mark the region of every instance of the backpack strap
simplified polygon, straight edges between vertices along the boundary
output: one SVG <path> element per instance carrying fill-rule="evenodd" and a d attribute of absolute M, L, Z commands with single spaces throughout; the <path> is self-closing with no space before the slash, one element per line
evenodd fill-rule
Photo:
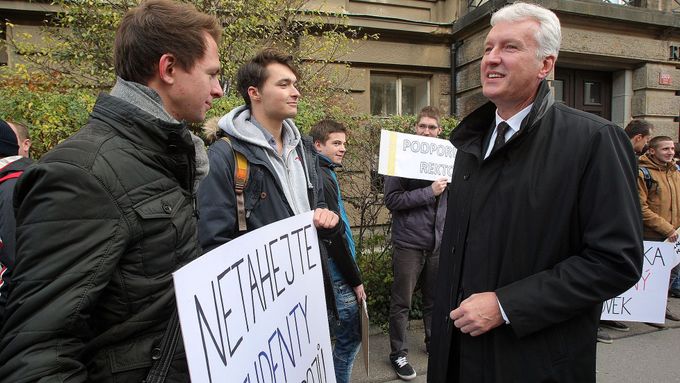
<path fill-rule="evenodd" d="M 645 184 L 648 190 L 651 190 L 654 181 L 653 180 L 649 171 L 646 167 L 639 167 L 640 170 L 643 174 L 643 178 L 645 182 Z"/>
<path fill-rule="evenodd" d="M 238 230 L 242 232 L 247 231 L 245 204 L 244 190 L 247 185 L 249 177 L 249 165 L 245 156 L 241 153 L 232 149 L 234 156 L 235 165 L 234 174 L 234 186 L 237 203 Z M 231 142 L 228 136 L 220 137 L 231 146 Z"/>

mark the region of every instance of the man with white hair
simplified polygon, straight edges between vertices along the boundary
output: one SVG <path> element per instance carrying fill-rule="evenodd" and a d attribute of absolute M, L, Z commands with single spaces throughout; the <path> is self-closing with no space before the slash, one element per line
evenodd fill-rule
<path fill-rule="evenodd" d="M 641 216 L 636 186 L 636 161 L 630 141 L 621 128 L 599 117 L 556 103 L 546 80 L 555 65 L 561 40 L 560 23 L 554 13 L 537 5 L 516 2 L 494 13 L 484 47 L 481 69 L 482 93 L 491 101 L 469 114 L 451 134 L 451 141 L 458 149 L 449 198 L 433 317 L 428 382 L 595 382 L 596 333 L 602 302 L 628 289 L 639 280 L 643 256 Z"/>

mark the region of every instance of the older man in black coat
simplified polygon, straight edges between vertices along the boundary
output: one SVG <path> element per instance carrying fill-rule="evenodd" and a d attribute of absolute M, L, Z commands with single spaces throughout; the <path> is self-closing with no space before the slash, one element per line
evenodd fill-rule
<path fill-rule="evenodd" d="M 554 13 L 539 6 L 517 3 L 499 10 L 491 19 L 492 28 L 487 36 L 481 66 L 483 94 L 492 101 L 470 114 L 450 136 L 458 149 L 440 258 L 440 267 L 433 319 L 428 382 L 595 382 L 596 330 L 602 302 L 626 290 L 639 279 L 643 253 L 640 210 L 636 187 L 636 160 L 630 143 L 622 129 L 601 118 L 556 103 L 545 79 L 553 69 L 561 40 L 560 23 Z"/>

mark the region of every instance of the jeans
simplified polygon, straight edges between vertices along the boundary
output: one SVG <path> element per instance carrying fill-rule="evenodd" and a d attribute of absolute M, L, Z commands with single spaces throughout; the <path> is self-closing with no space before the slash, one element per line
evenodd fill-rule
<path fill-rule="evenodd" d="M 337 383 L 349 383 L 352 371 L 354 360 L 361 344 L 361 339 L 359 309 L 354 291 L 348 284 L 343 281 L 335 281 L 332 283 L 336 300 L 337 309 L 339 317 L 335 318 L 333 315 L 329 315 L 329 325 L 332 336 L 335 336 L 335 343 L 333 349 L 333 360 L 336 378 Z"/>
<path fill-rule="evenodd" d="M 680 277 L 679 273 L 680 269 L 680 265 L 676 265 L 671 271 L 670 280 L 669 291 L 675 292 L 676 293 L 680 293 Z"/>
<path fill-rule="evenodd" d="M 434 289 L 438 270 L 439 256 L 429 251 L 402 248 L 395 246 L 392 261 L 394 278 L 391 291 L 389 321 L 389 331 L 391 352 L 389 357 L 394 358 L 400 355 L 405 355 L 409 352 L 406 346 L 406 338 L 409 312 L 411 307 L 412 295 L 419 277 L 422 272 L 423 319 L 425 331 L 425 345 L 428 352 L 431 332 L 431 320 L 434 297 Z"/>

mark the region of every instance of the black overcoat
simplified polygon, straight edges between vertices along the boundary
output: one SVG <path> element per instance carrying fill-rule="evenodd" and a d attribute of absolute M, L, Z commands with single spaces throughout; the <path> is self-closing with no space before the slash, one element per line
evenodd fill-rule
<path fill-rule="evenodd" d="M 602 302 L 626 290 L 639 280 L 643 252 L 640 208 L 636 187 L 636 161 L 631 144 L 621 128 L 599 117 L 555 103 L 545 80 L 539 88 L 533 107 L 518 132 L 505 145 L 484 160 L 481 152 L 495 119 L 495 105 L 489 103 L 474 111 L 452 132 L 451 141 L 458 149 L 450 191 L 448 211 L 441 252 L 432 328 L 432 339 L 427 382 L 579 382 L 595 382 L 596 330 Z M 494 290 L 510 322 L 477 337 L 461 334 L 449 318 L 449 313 L 471 294 Z"/>

